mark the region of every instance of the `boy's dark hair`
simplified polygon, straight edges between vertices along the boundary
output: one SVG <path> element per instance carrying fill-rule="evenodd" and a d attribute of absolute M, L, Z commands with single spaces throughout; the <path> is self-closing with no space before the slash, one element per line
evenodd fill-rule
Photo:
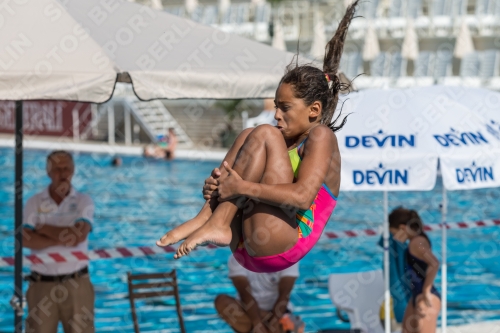
<path fill-rule="evenodd" d="M 414 232 L 419 235 L 423 236 L 430 242 L 430 240 L 427 235 L 424 231 L 423 223 L 418 213 L 414 210 L 407 209 L 403 207 L 398 207 L 392 211 L 389 215 L 389 227 L 394 228 L 399 228 L 400 225 L 404 224 Z"/>
<path fill-rule="evenodd" d="M 323 62 L 323 71 L 311 65 L 299 65 L 293 62 L 287 66 L 286 72 L 280 82 L 289 84 L 293 86 L 295 97 L 303 99 L 308 106 L 316 101 L 320 101 L 322 105 L 321 124 L 324 124 L 335 132 L 343 127 L 347 119 L 345 117 L 339 126 L 334 126 L 340 115 L 333 121 L 333 116 L 335 112 L 339 96 L 339 92 L 348 89 L 349 84 L 341 83 L 338 73 L 341 57 L 349 25 L 354 16 L 355 10 L 359 0 L 355 0 L 347 9 L 346 12 L 339 25 L 335 34 L 325 47 L 325 54 Z M 328 82 L 326 76 L 330 77 L 330 82 Z"/>

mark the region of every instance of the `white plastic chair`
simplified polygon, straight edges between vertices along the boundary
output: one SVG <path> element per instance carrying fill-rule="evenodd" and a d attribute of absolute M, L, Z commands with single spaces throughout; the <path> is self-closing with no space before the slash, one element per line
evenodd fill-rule
<path fill-rule="evenodd" d="M 380 307 L 384 300 L 384 283 L 382 270 L 369 271 L 357 273 L 333 274 L 329 276 L 328 287 L 331 300 L 338 309 L 346 312 L 349 318 L 351 329 L 359 329 L 363 332 L 368 333 L 384 333 L 379 317 Z"/>

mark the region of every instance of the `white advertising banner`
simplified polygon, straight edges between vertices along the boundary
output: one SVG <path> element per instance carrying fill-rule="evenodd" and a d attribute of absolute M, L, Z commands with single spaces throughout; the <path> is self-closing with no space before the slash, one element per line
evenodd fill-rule
<path fill-rule="evenodd" d="M 346 191 L 424 191 L 431 190 L 435 185 L 437 173 L 437 156 L 416 154 L 402 158 L 388 155 L 385 157 L 374 155 L 342 155 L 341 180 L 341 190 Z"/>
<path fill-rule="evenodd" d="M 427 166 L 432 164 L 437 167 L 437 158 L 442 160 L 442 172 L 449 177 L 445 184 L 446 189 L 474 188 L 499 186 L 490 179 L 480 182 L 462 180 L 458 168 L 472 170 L 472 162 L 487 159 L 492 162 L 484 165 L 485 177 L 489 177 L 487 164 L 493 168 L 499 162 L 491 156 L 494 151 L 500 150 L 500 121 L 493 119 L 495 115 L 492 110 L 487 116 L 463 102 L 460 93 L 445 87 L 434 86 L 426 88 L 365 90 L 358 93 L 352 93 L 342 98 L 345 103 L 339 103 L 344 114 L 350 114 L 346 124 L 337 134 L 338 142 L 342 157 L 342 189 L 350 190 L 430 190 L 436 181 L 431 182 L 425 177 L 430 174 Z M 415 166 L 425 165 L 423 175 L 413 175 L 417 171 Z M 491 95 L 482 105 L 494 106 Z M 406 174 L 395 170 L 408 170 L 407 177 L 402 177 Z M 466 175 L 473 171 L 464 171 Z M 431 173 L 436 176 L 435 170 Z"/>
<path fill-rule="evenodd" d="M 440 164 L 442 172 L 443 180 L 446 189 L 451 190 L 465 190 L 495 187 L 500 187 L 500 151 L 493 151 L 487 156 L 481 154 L 472 158 L 467 156 L 453 155 L 455 156 L 444 156 L 440 158 Z"/>

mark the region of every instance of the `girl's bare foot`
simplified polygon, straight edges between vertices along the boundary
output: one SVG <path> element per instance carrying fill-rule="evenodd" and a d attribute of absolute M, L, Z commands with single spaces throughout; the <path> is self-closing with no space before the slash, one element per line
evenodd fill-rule
<path fill-rule="evenodd" d="M 176 227 L 172 230 L 168 232 L 158 241 L 156 243 L 157 246 L 164 247 L 174 244 L 180 241 L 185 239 L 194 232 L 205 224 L 210 217 L 212 213 L 210 206 L 206 203 L 203 207 L 199 214 L 194 218 Z"/>
<path fill-rule="evenodd" d="M 214 223 L 213 220 L 210 220 L 201 227 L 189 236 L 179 247 L 173 258 L 178 259 L 183 256 L 188 255 L 192 250 L 198 246 L 208 243 L 213 244 L 219 246 L 229 246 L 232 238 L 232 232 L 229 224 L 223 225 L 219 223 Z"/>

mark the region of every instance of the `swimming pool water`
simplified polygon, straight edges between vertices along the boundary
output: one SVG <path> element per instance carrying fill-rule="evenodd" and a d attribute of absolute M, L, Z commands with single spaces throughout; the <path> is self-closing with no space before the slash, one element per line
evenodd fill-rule
<path fill-rule="evenodd" d="M 112 168 L 108 155 L 75 153 L 76 171 L 73 183 L 76 188 L 92 197 L 96 207 L 94 229 L 89 238 L 89 246 L 93 249 L 123 246 L 154 246 L 154 242 L 168 230 L 195 215 L 203 203 L 201 188 L 203 181 L 218 162 L 180 160 L 171 162 L 148 160 L 138 157 L 124 157 L 122 167 Z M 234 294 L 235 290 L 227 276 L 227 259 L 230 253 L 227 248 L 197 250 L 187 257 L 174 261 L 171 254 L 142 258 L 96 260 L 90 263 L 91 278 L 96 292 L 96 332 L 134 332 L 130 312 L 126 276 L 128 270 L 136 273 L 168 271 L 175 268 L 179 273 L 181 300 L 187 332 L 231 332 L 230 328 L 217 317 L 213 305 L 214 298 L 221 293 Z M 500 319 L 500 226 L 469 230 L 448 230 L 448 321 L 450 325 Z M 300 263 L 300 275 L 291 297 L 295 310 L 306 323 L 306 331 L 312 332 L 320 328 L 347 328 L 348 324 L 340 322 L 328 295 L 327 282 L 330 273 L 364 271 L 381 268 L 382 252 L 376 245 L 379 237 L 362 237 L 349 239 L 334 240 L 322 239 Z M 338 205 L 326 229 L 330 231 L 378 227 L 383 219 L 382 192 L 343 192 L 339 197 Z M 449 221 L 457 221 L 500 218 L 500 188 L 449 193 Z M 12 149 L 0 149 L 0 256 L 13 256 L 14 153 Z M 177 318 L 171 300 L 138 302 L 141 332 L 177 332 Z M 431 192 L 402 192 L 389 194 L 390 209 L 402 204 L 417 209 L 427 224 L 440 223 L 439 204 L 441 200 L 440 179 Z M 45 170 L 46 151 L 24 151 L 24 201 L 50 183 Z M 13 293 L 13 268 L 0 268 L 0 332 L 13 332 L 13 313 L 8 303 Z M 441 257 L 441 240 L 439 232 L 430 232 L 435 254 Z M 441 281 L 439 274 L 435 284 L 439 290 Z"/>

